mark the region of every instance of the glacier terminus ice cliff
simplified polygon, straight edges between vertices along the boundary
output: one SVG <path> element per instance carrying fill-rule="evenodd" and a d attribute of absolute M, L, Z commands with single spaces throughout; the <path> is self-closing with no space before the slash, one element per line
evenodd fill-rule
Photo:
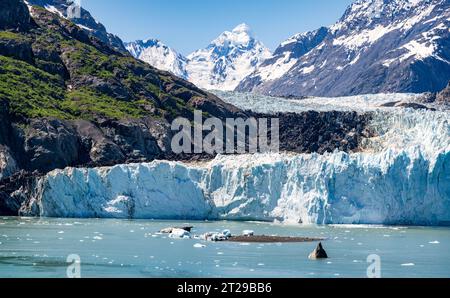
<path fill-rule="evenodd" d="M 417 110 L 400 108 L 373 108 L 365 106 L 363 97 L 351 98 L 353 110 L 360 108 L 373 116 L 370 125 L 376 136 L 365 139 L 358 152 L 350 153 L 337 151 L 324 154 L 298 154 L 290 153 L 220 156 L 211 161 L 186 163 L 163 161 L 96 168 L 69 168 L 54 171 L 39 179 L 34 195 L 21 209 L 21 215 L 56 217 L 87 217 L 149 219 L 210 219 L 273 221 L 294 224 L 396 224 L 419 225 L 450 225 L 450 119 L 448 111 Z M 302 101 L 283 101 L 307 110 L 314 105 L 314 99 L 308 99 L 302 107 Z M 376 103 L 399 95 L 373 95 L 369 102 Z M 336 98 L 327 102 L 329 106 L 345 106 L 346 98 Z M 271 104 L 266 100 L 255 101 L 252 108 L 258 111 Z M 280 110 L 284 108 L 282 99 L 275 99 Z M 239 97 L 244 95 L 233 94 L 237 100 L 233 103 L 239 106 Z"/>

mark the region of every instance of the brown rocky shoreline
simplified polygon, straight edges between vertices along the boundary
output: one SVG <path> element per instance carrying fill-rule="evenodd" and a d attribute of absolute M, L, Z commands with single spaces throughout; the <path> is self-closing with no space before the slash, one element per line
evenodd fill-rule
<path fill-rule="evenodd" d="M 313 242 L 317 242 L 327 240 L 323 238 L 298 237 L 278 236 L 256 235 L 251 236 L 232 236 L 226 240 L 230 242 L 251 243 L 294 243 Z"/>

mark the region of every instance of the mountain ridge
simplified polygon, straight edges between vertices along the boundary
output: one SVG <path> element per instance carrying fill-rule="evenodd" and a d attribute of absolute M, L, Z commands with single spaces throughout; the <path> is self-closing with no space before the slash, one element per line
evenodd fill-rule
<path fill-rule="evenodd" d="M 80 17 L 69 18 L 68 13 L 68 9 L 70 5 L 70 1 L 64 0 L 28 0 L 24 2 L 29 6 L 36 5 L 44 8 L 53 13 L 57 14 L 63 18 L 69 19 L 82 29 L 89 35 L 95 36 L 97 38 L 114 49 L 123 53 L 127 53 L 122 40 L 117 36 L 108 32 L 107 31 L 104 25 L 97 21 L 87 10 L 80 6 Z"/>
<path fill-rule="evenodd" d="M 130 52 L 132 56 L 145 62 L 156 68 L 170 72 L 179 77 L 184 79 L 188 79 L 188 76 L 186 68 L 186 64 L 188 63 L 188 59 L 157 39 L 149 39 L 145 40 L 137 40 L 133 42 L 128 42 L 124 43 L 125 48 Z"/>
<path fill-rule="evenodd" d="M 215 89 L 232 91 L 238 84 L 243 79 L 248 75 L 261 63 L 270 56 L 270 51 L 259 41 L 254 36 L 250 28 L 247 24 L 244 23 L 237 26 L 232 30 L 223 32 L 207 46 L 192 53 L 186 56 L 180 54 L 160 41 L 152 39 L 146 41 L 153 40 L 158 42 L 147 43 L 145 40 L 139 40 L 125 44 L 130 53 L 136 58 L 146 62 L 155 67 L 169 71 L 189 81 L 202 88 L 209 90 Z"/>
<path fill-rule="evenodd" d="M 242 81 L 236 89 L 237 91 L 252 92 L 280 96 L 341 96 L 374 93 L 410 92 L 417 93 L 439 91 L 445 87 L 450 79 L 450 34 L 448 29 L 450 24 L 450 3 L 445 0 L 409 0 L 405 1 L 395 0 L 358 0 L 349 7 L 339 21 L 328 28 L 323 40 L 295 60 L 289 58 L 294 52 L 290 51 L 283 53 L 287 58 L 281 57 L 271 64 L 263 63 L 259 69 Z M 264 67 L 283 70 L 273 78 L 264 75 Z M 280 51 L 290 42 L 284 42 L 275 52 Z M 291 38 L 291 43 L 296 43 L 295 38 Z"/>

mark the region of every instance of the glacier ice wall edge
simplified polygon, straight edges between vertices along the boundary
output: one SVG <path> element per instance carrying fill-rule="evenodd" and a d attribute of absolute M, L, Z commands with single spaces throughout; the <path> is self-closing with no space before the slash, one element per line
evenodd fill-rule
<path fill-rule="evenodd" d="M 203 166 L 158 161 L 146 164 L 121 165 L 109 168 L 85 169 L 68 169 L 52 172 L 44 178 L 37 196 L 32 201 L 29 215 L 52 217 L 86 217 L 164 219 L 210 219 L 280 221 L 294 223 L 339 224 L 391 224 L 436 225 L 450 222 L 450 150 L 438 154 L 434 163 L 430 162 L 418 147 L 400 152 L 389 150 L 374 155 L 363 153 L 354 154 L 340 153 L 321 155 L 316 154 L 295 156 L 283 155 L 256 155 L 233 158 L 222 156 Z"/>
<path fill-rule="evenodd" d="M 219 156 L 207 163 L 181 163 L 164 161 L 99 168 L 71 168 L 56 170 L 41 178 L 35 195 L 22 210 L 23 215 L 54 217 L 86 217 L 164 219 L 212 219 L 278 221 L 290 223 L 321 224 L 397 224 L 420 225 L 450 225 L 450 121 L 448 112 L 419 111 L 401 109 L 390 112 L 384 111 L 374 112 L 371 127 L 377 132 L 377 136 L 366 140 L 363 152 L 355 153 L 336 152 L 324 154 L 265 154 L 226 156 Z"/>

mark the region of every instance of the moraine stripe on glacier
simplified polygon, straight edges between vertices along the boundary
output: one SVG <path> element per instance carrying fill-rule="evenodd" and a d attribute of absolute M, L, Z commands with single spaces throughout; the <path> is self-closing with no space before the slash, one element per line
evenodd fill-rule
<path fill-rule="evenodd" d="M 364 152 L 351 154 L 336 152 L 323 155 L 315 154 L 283 154 L 220 156 L 210 162 L 199 164 L 187 164 L 163 161 L 101 168 L 56 170 L 39 180 L 35 196 L 22 209 L 23 215 L 33 215 L 50 217 L 85 217 L 171 219 L 217 219 L 279 221 L 291 223 L 346 224 L 385 224 L 450 225 L 450 121 L 448 112 L 400 110 L 392 113 L 374 113 L 372 128 L 378 132 L 378 137 L 365 141 Z"/>

